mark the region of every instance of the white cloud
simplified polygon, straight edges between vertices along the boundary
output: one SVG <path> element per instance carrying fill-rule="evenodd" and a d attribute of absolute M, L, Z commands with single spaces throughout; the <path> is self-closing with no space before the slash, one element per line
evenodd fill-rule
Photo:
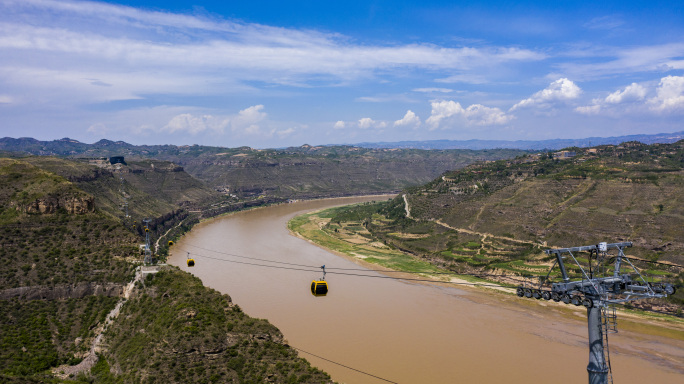
<path fill-rule="evenodd" d="M 606 97 L 605 102 L 612 104 L 619 104 L 628 101 L 642 100 L 645 98 L 647 91 L 644 87 L 636 83 L 632 83 L 623 90 L 612 93 Z"/>
<path fill-rule="evenodd" d="M 633 83 L 623 89 L 615 91 L 604 98 L 596 98 L 592 100 L 592 105 L 575 107 L 575 111 L 582 114 L 589 115 L 597 115 L 603 112 L 610 114 L 638 113 L 639 109 L 637 102 L 644 100 L 648 91 L 646 87 L 636 83 Z M 621 105 L 628 105 L 628 106 L 619 107 Z"/>
<path fill-rule="evenodd" d="M 245 133 L 249 135 L 262 135 L 261 127 L 259 125 L 253 124 L 246 127 L 243 127 L 243 133 Z M 271 135 L 265 134 L 269 137 Z"/>
<path fill-rule="evenodd" d="M 385 122 L 381 122 L 375 121 L 372 119 L 367 117 L 365 118 L 361 118 L 358 122 L 358 127 L 362 129 L 377 128 L 385 128 L 387 124 Z"/>
<path fill-rule="evenodd" d="M 416 127 L 420 126 L 421 122 L 419 117 L 413 112 L 410 110 L 408 110 L 402 119 L 394 121 L 394 125 L 395 127 L 399 126 Z"/>
<path fill-rule="evenodd" d="M 623 26 L 624 22 L 619 16 L 613 15 L 608 16 L 596 17 L 592 19 L 588 22 L 584 24 L 585 27 L 591 29 L 600 29 L 609 30 L 617 28 Z"/>
<path fill-rule="evenodd" d="M 372 127 L 375 122 L 370 118 L 361 118 L 358 122 L 358 124 L 359 128 L 363 129 L 367 129 Z"/>
<path fill-rule="evenodd" d="M 575 108 L 575 111 L 582 114 L 589 115 L 596 115 L 600 113 L 601 109 L 601 105 L 597 104 L 593 104 L 595 105 L 585 106 L 580 106 Z"/>
<path fill-rule="evenodd" d="M 364 102 L 380 103 L 395 102 L 414 102 L 416 101 L 408 97 L 404 94 L 386 94 L 388 95 L 368 96 L 364 96 L 356 98 L 355 101 Z"/>
<path fill-rule="evenodd" d="M 224 133 L 225 129 L 230 127 L 231 131 L 237 134 L 259 135 L 263 134 L 259 123 L 266 119 L 267 114 L 262 112 L 264 105 L 255 105 L 239 111 L 236 115 L 226 116 L 217 116 L 206 114 L 198 116 L 188 113 L 184 113 L 173 116 L 168 123 L 158 131 L 173 133 L 183 132 L 195 135 L 207 131 L 220 134 Z"/>
<path fill-rule="evenodd" d="M 428 93 L 449 93 L 453 92 L 453 89 L 443 88 L 417 88 L 412 90 L 415 92 Z"/>
<path fill-rule="evenodd" d="M 668 76 L 662 78 L 656 91 L 658 95 L 648 101 L 654 111 L 669 111 L 684 110 L 684 77 L 678 76 Z"/>
<path fill-rule="evenodd" d="M 657 45 L 643 46 L 631 46 L 627 48 L 599 47 L 599 49 L 587 49 L 579 50 L 572 56 L 583 57 L 587 50 L 591 50 L 594 60 L 583 60 L 576 62 L 572 60 L 559 64 L 558 69 L 567 76 L 584 80 L 612 77 L 623 74 L 629 74 L 641 72 L 656 72 L 660 73 L 667 70 L 684 68 L 684 60 L 680 59 L 684 56 L 684 43 L 678 42 Z"/>
<path fill-rule="evenodd" d="M 368 102 L 377 103 L 386 101 L 387 100 L 379 97 L 363 96 L 364 97 L 360 97 L 356 98 L 356 101 L 364 102 Z"/>
<path fill-rule="evenodd" d="M 335 123 L 333 128 L 336 129 L 344 129 L 346 125 L 345 122 L 340 120 Z"/>
<path fill-rule="evenodd" d="M 267 117 L 267 113 L 262 112 L 264 105 L 255 105 L 247 108 L 243 110 L 239 111 L 238 115 L 229 119 L 232 131 L 242 131 L 248 134 L 260 134 L 260 126 L 257 124 L 261 122 Z"/>
<path fill-rule="evenodd" d="M 471 74 L 463 74 L 461 75 L 455 75 L 449 76 L 445 78 L 436 79 L 435 81 L 441 83 L 456 83 L 477 84 L 485 84 L 491 82 L 487 77 L 483 75 Z"/>
<path fill-rule="evenodd" d="M 186 132 L 194 135 L 207 130 L 211 130 L 217 132 L 222 132 L 228 123 L 228 120 L 222 120 L 211 115 L 195 116 L 188 113 L 184 113 L 173 117 L 162 130 L 170 133 L 181 132 Z"/>
<path fill-rule="evenodd" d="M 7 95 L 0 95 L 0 104 L 9 104 L 15 101 L 13 99 L 11 96 Z"/>
<path fill-rule="evenodd" d="M 604 99 L 598 98 L 592 100 L 592 105 L 574 108 L 576 112 L 588 115 L 604 114 L 618 117 L 627 114 L 642 114 L 650 112 L 652 113 L 669 112 L 684 110 L 684 77 L 678 76 L 668 76 L 662 78 L 655 89 L 649 90 L 646 86 L 635 83 L 633 83 L 623 89 L 611 93 Z M 646 100 L 647 94 L 655 92 L 656 95 Z"/>
<path fill-rule="evenodd" d="M 485 125 L 501 125 L 506 123 L 513 119 L 513 117 L 506 114 L 498 108 L 487 107 L 480 104 L 474 104 L 465 109 L 465 116 L 468 121 L 476 125 L 484 126 Z"/>
<path fill-rule="evenodd" d="M 509 111 L 513 111 L 519 108 L 533 107 L 544 108 L 548 108 L 559 102 L 563 102 L 578 98 L 583 91 L 572 81 L 566 78 L 562 78 L 553 82 L 546 88 L 536 93 L 529 98 L 521 101 L 513 106 Z"/>
<path fill-rule="evenodd" d="M 427 125 L 432 129 L 437 129 L 440 125 L 443 120 L 455 115 L 462 115 L 464 111 L 460 103 L 452 101 L 432 101 L 432 108 L 431 115 L 426 121 Z"/>
<path fill-rule="evenodd" d="M 102 80 L 98 84 L 122 85 L 110 79 L 112 73 L 166 74 L 164 81 L 195 76 L 204 78 L 198 84 L 257 81 L 282 84 L 307 86 L 308 81 L 335 83 L 372 76 L 377 70 L 386 74 L 411 68 L 468 71 L 473 68 L 523 61 L 537 61 L 545 58 L 544 54 L 525 49 L 504 47 L 453 48 L 424 44 L 388 45 L 354 45 L 344 36 L 307 30 L 289 29 L 188 15 L 149 11 L 124 6 L 85 1 L 71 2 L 57 2 L 37 0 L 15 1 L 0 1 L 0 58 L 0 65 L 26 66 L 30 61 L 32 68 L 59 71 L 89 72 L 86 78 Z M 40 16 L 40 23 L 24 23 L 20 21 Z M 138 93 L 150 92 L 153 88 L 136 91 Z M 189 88 L 194 91 L 200 87 Z"/>
<path fill-rule="evenodd" d="M 462 123 L 469 125 L 485 126 L 488 125 L 500 125 L 508 122 L 514 118 L 506 114 L 498 108 L 487 107 L 480 104 L 474 104 L 464 109 L 460 103 L 452 101 L 433 101 L 431 116 L 425 121 L 430 130 L 441 128 L 448 128 L 455 124 Z"/>
<path fill-rule="evenodd" d="M 284 138 L 291 135 L 296 131 L 293 127 L 287 129 L 281 130 L 279 130 L 275 132 L 278 137 L 283 138 Z"/>

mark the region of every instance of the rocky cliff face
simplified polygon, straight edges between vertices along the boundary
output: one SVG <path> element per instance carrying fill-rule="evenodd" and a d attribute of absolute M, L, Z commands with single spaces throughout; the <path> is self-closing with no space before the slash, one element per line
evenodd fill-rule
<path fill-rule="evenodd" d="M 47 300 L 70 299 L 80 299 L 89 296 L 97 296 L 118 297 L 123 294 L 123 284 L 111 283 L 103 283 L 84 282 L 73 284 L 64 284 L 53 286 L 29 286 L 6 289 L 0 291 L 0 300 L 9 300 L 15 298 L 23 300 Z"/>
<path fill-rule="evenodd" d="M 31 214 L 54 214 L 59 208 L 63 208 L 70 214 L 83 214 L 91 212 L 94 212 L 94 198 L 91 196 L 47 196 L 35 200 L 32 202 L 20 208 L 21 211 Z"/>

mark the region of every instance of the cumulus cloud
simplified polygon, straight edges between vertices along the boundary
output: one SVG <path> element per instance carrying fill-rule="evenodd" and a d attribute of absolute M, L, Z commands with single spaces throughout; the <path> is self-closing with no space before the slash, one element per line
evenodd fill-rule
<path fill-rule="evenodd" d="M 523 100 L 513 106 L 509 111 L 513 111 L 520 108 L 527 108 L 531 107 L 542 108 L 547 108 L 551 107 L 557 103 L 566 101 L 578 98 L 581 95 L 582 91 L 574 82 L 566 78 L 562 78 L 553 82 L 546 88 L 536 93 L 529 98 Z"/>
<path fill-rule="evenodd" d="M 633 83 L 624 88 L 611 93 L 606 98 L 596 98 L 592 100 L 592 105 L 577 107 L 575 111 L 582 114 L 591 115 L 602 114 L 618 116 L 629 114 L 657 113 L 680 111 L 684 111 L 684 77 L 678 76 L 669 76 L 661 78 L 658 86 L 650 89 L 646 86 L 637 83 Z M 655 94 L 655 96 L 647 99 L 648 93 Z"/>
<path fill-rule="evenodd" d="M 654 111 L 665 112 L 684 110 L 684 77 L 680 76 L 668 76 L 662 78 L 656 91 L 657 95 L 648 101 Z"/>
<path fill-rule="evenodd" d="M 408 110 L 402 119 L 394 121 L 394 125 L 395 127 L 400 126 L 412 127 L 416 127 L 420 126 L 421 122 L 419 117 L 412 111 Z"/>
<path fill-rule="evenodd" d="M 335 129 L 344 129 L 346 125 L 344 121 L 340 120 L 336 122 L 333 127 Z"/>
<path fill-rule="evenodd" d="M 644 86 L 636 83 L 632 83 L 624 88 L 611 93 L 606 98 L 596 98 L 592 100 L 592 105 L 575 107 L 575 111 L 581 114 L 590 115 L 596 115 L 604 111 L 612 111 L 612 113 L 623 112 L 621 113 L 627 112 L 623 109 L 616 109 L 621 105 L 628 104 L 633 107 L 635 102 L 636 103 L 644 100 L 648 91 Z"/>
<path fill-rule="evenodd" d="M 612 104 L 619 104 L 628 101 L 642 100 L 645 98 L 647 90 L 642 86 L 636 83 L 632 83 L 631 85 L 627 86 L 624 90 L 620 90 L 610 94 L 606 97 L 605 102 Z"/>
<path fill-rule="evenodd" d="M 367 129 L 372 127 L 372 126 L 375 122 L 370 118 L 361 118 L 358 122 L 358 124 L 359 128 L 363 129 Z"/>
<path fill-rule="evenodd" d="M 257 124 L 266 118 L 267 114 L 263 112 L 264 106 L 262 105 L 255 105 L 247 108 L 243 110 L 239 111 L 238 115 L 230 119 L 230 123 L 232 131 L 243 130 L 248 133 L 257 133 L 259 129 Z"/>
<path fill-rule="evenodd" d="M 362 129 L 378 128 L 382 128 L 386 127 L 387 124 L 385 122 L 381 122 L 375 121 L 372 119 L 367 117 L 365 118 L 361 118 L 358 122 L 358 127 Z"/>
<path fill-rule="evenodd" d="M 451 124 L 458 123 L 464 123 L 468 125 L 486 126 L 487 125 L 500 125 L 509 122 L 513 117 L 506 114 L 498 108 L 487 107 L 480 104 L 474 104 L 464 109 L 460 103 L 452 101 L 433 101 L 431 115 L 426 121 L 430 130 L 441 128 L 448 128 Z"/>
<path fill-rule="evenodd" d="M 184 113 L 173 116 L 167 124 L 161 128 L 161 131 L 171 133 L 183 132 L 195 135 L 206 131 L 221 134 L 228 128 L 233 132 L 238 134 L 257 135 L 262 133 L 259 123 L 266 119 L 267 115 L 263 110 L 264 105 L 255 105 L 239 111 L 237 114 L 228 116 L 217 116 L 206 114 L 197 116 L 190 113 Z"/>

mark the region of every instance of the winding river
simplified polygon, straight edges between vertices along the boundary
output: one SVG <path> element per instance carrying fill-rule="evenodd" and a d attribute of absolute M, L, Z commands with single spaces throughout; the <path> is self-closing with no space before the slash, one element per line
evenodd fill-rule
<path fill-rule="evenodd" d="M 357 197 L 298 202 L 238 213 L 201 223 L 173 247 L 170 263 L 199 276 L 205 285 L 227 294 L 249 315 L 267 319 L 281 330 L 291 346 L 301 349 L 300 355 L 342 383 L 521 383 L 587 383 L 588 352 L 585 309 L 549 302 L 541 302 L 451 286 L 413 283 L 394 280 L 328 274 L 326 279 L 331 287 L 327 297 L 313 297 L 310 292 L 311 280 L 320 278 L 321 273 L 301 271 L 301 267 L 285 264 L 272 264 L 278 269 L 254 265 L 267 263 L 236 256 L 313 266 L 360 268 L 357 264 L 290 235 L 285 224 L 295 215 L 332 206 L 372 200 L 379 197 Z M 619 384 L 651 382 L 660 384 L 684 382 L 684 341 L 621 330 L 618 334 L 610 334 L 610 350 L 614 382 Z M 185 266 L 186 251 L 198 262 L 192 269 Z M 381 272 L 368 270 L 368 274 L 382 277 Z"/>

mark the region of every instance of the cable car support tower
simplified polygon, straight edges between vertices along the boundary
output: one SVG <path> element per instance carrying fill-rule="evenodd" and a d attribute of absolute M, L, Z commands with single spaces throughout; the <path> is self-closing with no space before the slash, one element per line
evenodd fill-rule
<path fill-rule="evenodd" d="M 617 333 L 617 322 L 614 305 L 647 298 L 662 298 L 675 293 L 675 287 L 668 283 L 648 283 L 624 253 L 624 249 L 632 246 L 632 242 L 608 243 L 603 242 L 596 245 L 592 245 L 568 248 L 551 249 L 544 251 L 549 255 L 555 256 L 555 261 L 545 278 L 540 279 L 539 288 L 519 286 L 517 290 L 518 296 L 532 297 L 539 299 L 562 301 L 566 304 L 582 305 L 587 308 L 589 347 L 589 363 L 587 367 L 589 384 L 607 384 L 613 382 L 609 356 L 608 337 L 609 332 Z M 581 272 L 581 280 L 572 280 L 568 275 L 565 261 L 571 261 L 575 270 Z M 557 264 L 562 277 L 562 282 L 550 284 L 550 291 L 548 277 Z M 580 252 L 589 252 L 588 267 L 583 267 L 574 255 Z M 592 267 L 592 257 L 596 262 Z M 614 265 L 610 266 L 614 256 Z"/>
<path fill-rule="evenodd" d="M 152 220 L 148 219 L 144 219 L 143 221 L 144 225 L 145 237 L 146 238 L 145 243 L 145 255 L 143 261 L 145 265 L 157 264 L 152 256 L 150 244 L 149 227 L 149 222 Z"/>

